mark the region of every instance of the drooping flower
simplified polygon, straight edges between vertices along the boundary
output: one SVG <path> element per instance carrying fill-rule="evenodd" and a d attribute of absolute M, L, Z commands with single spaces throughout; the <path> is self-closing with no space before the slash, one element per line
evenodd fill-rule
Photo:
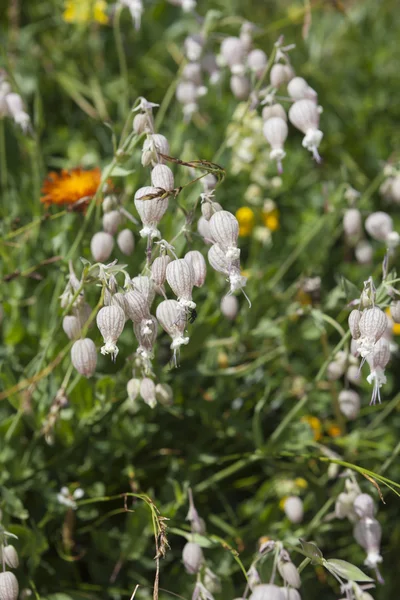
<path fill-rule="evenodd" d="M 101 178 L 101 170 L 98 168 L 87 170 L 78 167 L 70 170 L 62 170 L 61 173 L 54 172 L 50 172 L 43 184 L 41 202 L 47 205 L 55 204 L 56 205 L 73 205 L 84 198 L 88 201 L 96 192 L 100 184 Z M 83 208 L 87 202 L 82 203 Z"/>

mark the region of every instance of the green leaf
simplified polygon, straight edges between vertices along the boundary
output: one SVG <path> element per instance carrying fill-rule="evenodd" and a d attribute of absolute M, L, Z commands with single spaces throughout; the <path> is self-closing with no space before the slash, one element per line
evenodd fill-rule
<path fill-rule="evenodd" d="M 373 582 L 373 579 L 367 575 L 357 567 L 351 563 L 340 559 L 330 559 L 323 562 L 324 566 L 333 574 L 351 581 L 364 582 Z"/>
<path fill-rule="evenodd" d="M 129 170 L 119 166 L 115 166 L 112 170 L 111 175 L 113 177 L 125 177 L 135 172 L 135 169 L 131 169 Z"/>
<path fill-rule="evenodd" d="M 207 548 L 211 547 L 215 545 L 211 540 L 206 537 L 196 533 L 193 533 L 176 528 L 169 528 L 170 532 L 183 537 L 188 541 L 198 543 L 202 548 Z"/>
<path fill-rule="evenodd" d="M 300 538 L 299 540 L 302 546 L 304 554 L 312 560 L 312 564 L 322 564 L 323 559 L 323 555 L 322 553 L 315 543 L 306 541 Z"/>

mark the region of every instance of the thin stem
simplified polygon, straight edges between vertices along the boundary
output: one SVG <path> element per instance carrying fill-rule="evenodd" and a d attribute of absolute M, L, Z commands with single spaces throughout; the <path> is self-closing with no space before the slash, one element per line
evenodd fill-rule
<path fill-rule="evenodd" d="M 121 95 L 122 113 L 124 115 L 126 114 L 129 108 L 129 101 L 128 97 L 129 91 L 129 81 L 127 64 L 124 50 L 120 24 L 120 19 L 123 6 L 118 4 L 114 16 L 113 30 L 120 71 L 123 82 L 124 91 Z"/>
<path fill-rule="evenodd" d="M 1 188 L 4 192 L 7 188 L 8 181 L 7 174 L 7 166 L 6 151 L 5 136 L 5 132 L 4 119 L 0 118 L 0 180 Z"/>

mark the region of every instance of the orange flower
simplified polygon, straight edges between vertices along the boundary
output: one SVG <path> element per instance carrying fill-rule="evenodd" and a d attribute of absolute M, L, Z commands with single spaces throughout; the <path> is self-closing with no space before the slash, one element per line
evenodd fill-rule
<path fill-rule="evenodd" d="M 97 168 L 90 170 L 84 170 L 79 168 L 68 170 L 62 170 L 61 173 L 50 172 L 43 184 L 41 202 L 47 205 L 53 204 L 58 205 L 72 205 L 84 198 L 90 199 L 96 192 L 100 184 L 101 178 L 101 170 Z M 82 203 L 83 208 L 86 203 Z"/>
<path fill-rule="evenodd" d="M 315 441 L 318 441 L 321 437 L 321 433 L 322 427 L 321 422 L 318 418 L 311 415 L 307 415 L 303 417 L 302 416 L 301 421 L 307 423 L 310 427 L 313 433 Z"/>

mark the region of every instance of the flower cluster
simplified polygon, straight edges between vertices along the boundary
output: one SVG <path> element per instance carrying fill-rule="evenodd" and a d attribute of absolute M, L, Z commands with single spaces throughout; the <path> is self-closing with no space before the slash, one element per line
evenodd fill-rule
<path fill-rule="evenodd" d="M 10 569 L 17 569 L 19 565 L 19 558 L 16 548 L 7 541 L 11 537 L 16 538 L 16 536 L 5 530 L 1 523 L 2 518 L 2 514 L 0 509 L 0 563 L 2 566 L 2 570 L 0 573 L 0 598 L 3 600 L 17 600 L 19 593 L 19 588 L 18 581 L 13 572 L 6 570 L 7 566 Z"/>
<path fill-rule="evenodd" d="M 27 133 L 31 131 L 31 122 L 29 114 L 26 112 L 22 98 L 18 93 L 12 91 L 11 85 L 8 81 L 5 72 L 1 70 L 0 75 L 0 119 L 7 117 L 11 118 L 21 128 L 24 133 Z"/>

